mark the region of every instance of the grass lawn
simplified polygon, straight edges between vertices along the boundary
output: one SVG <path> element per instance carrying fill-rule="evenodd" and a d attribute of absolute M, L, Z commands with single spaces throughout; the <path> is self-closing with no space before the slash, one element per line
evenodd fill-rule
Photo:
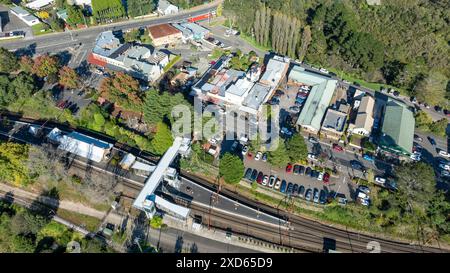
<path fill-rule="evenodd" d="M 101 220 L 97 218 L 77 213 L 59 208 L 57 212 L 57 215 L 62 218 L 74 224 L 79 226 L 83 226 L 88 230 L 92 232 L 95 232 L 99 226 L 101 222 Z"/>
<path fill-rule="evenodd" d="M 33 26 L 32 27 L 33 35 L 41 35 L 46 34 L 52 32 L 53 32 L 49 27 L 42 23 L 40 23 Z"/>
<path fill-rule="evenodd" d="M 166 72 L 170 70 L 177 62 L 181 60 L 181 56 L 178 55 L 174 57 L 164 68 L 164 72 Z"/>
<path fill-rule="evenodd" d="M 248 43 L 252 46 L 262 51 L 270 51 L 271 49 L 271 47 L 266 47 L 258 44 L 252 37 L 248 36 L 243 33 L 240 33 L 239 37 Z"/>

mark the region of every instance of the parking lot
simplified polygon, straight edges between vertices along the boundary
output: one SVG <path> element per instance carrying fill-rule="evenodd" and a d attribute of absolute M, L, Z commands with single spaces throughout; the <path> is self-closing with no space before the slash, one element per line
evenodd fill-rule
<path fill-rule="evenodd" d="M 11 13 L 8 7 L 1 5 L 0 6 L 0 11 L 1 21 L 3 32 L 18 31 L 24 31 L 26 37 L 32 36 L 31 30 L 32 29 L 17 17 Z"/>

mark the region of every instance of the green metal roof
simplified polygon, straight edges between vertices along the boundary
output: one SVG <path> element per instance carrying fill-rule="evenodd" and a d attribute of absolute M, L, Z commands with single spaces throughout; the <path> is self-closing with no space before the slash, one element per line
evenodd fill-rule
<path fill-rule="evenodd" d="M 406 154 L 410 154 L 412 152 L 415 121 L 412 111 L 403 103 L 390 99 L 389 98 L 386 107 L 382 129 L 382 135 L 380 139 L 380 144 L 386 148 Z"/>
<path fill-rule="evenodd" d="M 297 123 L 299 125 L 312 127 L 318 131 L 320 130 L 322 121 L 326 111 L 331 101 L 337 82 L 336 80 L 313 73 L 307 72 L 302 68 L 295 66 L 291 71 L 289 75 L 290 80 L 308 85 L 313 86 L 300 114 Z"/>

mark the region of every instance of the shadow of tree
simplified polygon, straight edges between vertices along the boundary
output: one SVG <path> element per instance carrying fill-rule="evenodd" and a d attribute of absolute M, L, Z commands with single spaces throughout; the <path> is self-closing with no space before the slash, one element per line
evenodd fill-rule
<path fill-rule="evenodd" d="M 174 253 L 181 253 L 183 248 L 183 244 L 184 244 L 183 238 L 182 236 L 178 236 L 176 241 L 175 246 Z"/>

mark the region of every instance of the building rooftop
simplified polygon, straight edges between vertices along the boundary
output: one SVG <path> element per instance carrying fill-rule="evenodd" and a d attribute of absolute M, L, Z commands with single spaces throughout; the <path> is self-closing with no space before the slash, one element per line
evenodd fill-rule
<path fill-rule="evenodd" d="M 323 122 L 322 128 L 332 129 L 338 132 L 342 132 L 344 129 L 344 127 L 347 115 L 345 113 L 331 109 L 328 109 L 327 113 Z"/>
<path fill-rule="evenodd" d="M 260 80 L 264 83 L 272 87 L 276 87 L 279 83 L 280 81 L 285 75 L 289 66 L 289 62 L 285 60 L 285 59 L 281 57 L 275 56 L 274 58 L 270 59 L 266 67 L 266 69 Z"/>
<path fill-rule="evenodd" d="M 159 0 L 158 3 L 158 8 L 162 9 L 160 10 L 165 10 L 171 5 L 172 5 L 171 3 L 166 0 Z"/>
<path fill-rule="evenodd" d="M 312 86 L 310 93 L 304 105 L 297 122 L 300 126 L 309 126 L 318 131 L 321 126 L 322 120 L 329 105 L 338 81 L 321 75 L 307 72 L 302 68 L 298 66 L 295 66 L 289 75 L 289 79 L 301 83 Z"/>
<path fill-rule="evenodd" d="M 399 150 L 409 155 L 412 151 L 414 130 L 415 124 L 415 120 L 412 111 L 408 109 L 406 105 L 398 101 L 389 98 L 386 106 L 384 118 L 382 128 L 382 135 L 380 139 L 380 143 L 381 145 L 395 150 Z"/>
<path fill-rule="evenodd" d="M 178 33 L 182 33 L 178 29 L 174 27 L 169 24 L 159 24 L 161 25 L 152 26 L 148 27 L 149 32 L 152 37 L 156 39 L 159 38 L 171 35 L 173 35 Z"/>
<path fill-rule="evenodd" d="M 17 14 L 22 16 L 29 15 L 30 13 L 21 7 L 17 6 L 15 6 L 11 8 L 11 12 L 12 11 Z"/>
<path fill-rule="evenodd" d="M 243 105 L 249 107 L 253 109 L 258 110 L 263 103 L 267 100 L 267 97 L 271 89 L 271 88 L 265 85 L 258 83 L 256 83 L 250 91 L 243 103 Z"/>
<path fill-rule="evenodd" d="M 114 35 L 112 31 L 106 31 L 101 33 L 100 33 L 96 40 L 95 47 L 94 45 L 93 52 L 95 53 L 102 56 L 108 57 L 111 55 L 122 46 L 122 45 L 119 39 Z"/>

